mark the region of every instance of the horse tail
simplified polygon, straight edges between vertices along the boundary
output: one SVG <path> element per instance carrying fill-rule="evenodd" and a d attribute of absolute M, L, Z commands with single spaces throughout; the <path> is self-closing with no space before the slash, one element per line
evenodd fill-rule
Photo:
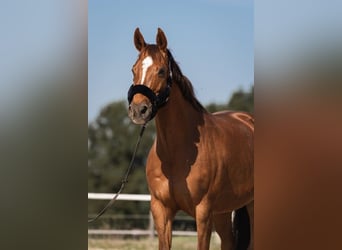
<path fill-rule="evenodd" d="M 235 249 L 238 250 L 245 250 L 248 248 L 250 241 L 250 224 L 249 217 L 246 206 L 243 207 L 238 209 L 234 211 L 235 213 L 233 220 L 233 232 L 235 240 Z"/>

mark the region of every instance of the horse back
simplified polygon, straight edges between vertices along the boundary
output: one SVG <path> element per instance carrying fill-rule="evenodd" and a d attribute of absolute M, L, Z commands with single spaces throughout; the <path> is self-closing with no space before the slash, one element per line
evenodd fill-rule
<path fill-rule="evenodd" d="M 237 121 L 242 123 L 247 126 L 253 131 L 254 131 L 254 116 L 246 112 L 234 111 L 220 111 L 212 114 L 213 116 L 218 118 L 220 119 L 224 119 L 229 123 L 234 123 Z"/>

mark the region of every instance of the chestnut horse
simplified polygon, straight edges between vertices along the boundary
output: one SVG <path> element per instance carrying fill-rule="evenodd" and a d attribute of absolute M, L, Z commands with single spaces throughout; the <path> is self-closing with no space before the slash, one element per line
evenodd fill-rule
<path fill-rule="evenodd" d="M 129 108 L 128 113 L 132 121 L 137 124 L 145 124 L 155 116 L 156 130 L 156 139 L 148 156 L 146 168 L 147 181 L 151 195 L 151 209 L 159 240 L 159 249 L 171 249 L 172 222 L 177 211 L 182 210 L 195 218 L 197 227 L 198 243 L 198 250 L 209 250 L 211 234 L 214 227 L 221 239 L 221 249 L 228 249 L 246 248 L 253 249 L 253 220 L 254 188 L 253 172 L 254 151 L 253 147 L 254 129 L 254 118 L 249 114 L 242 112 L 223 111 L 212 114 L 206 111 L 196 98 L 190 81 L 184 76 L 167 47 L 167 40 L 163 31 L 159 27 L 156 38 L 156 44 L 147 44 L 137 27 L 134 34 L 134 43 L 136 48 L 140 53 L 136 62 L 133 67 L 134 82 L 128 93 Z M 232 211 L 235 211 L 235 224 L 231 219 Z M 239 225 L 245 225 L 247 221 L 247 228 L 239 228 Z"/>

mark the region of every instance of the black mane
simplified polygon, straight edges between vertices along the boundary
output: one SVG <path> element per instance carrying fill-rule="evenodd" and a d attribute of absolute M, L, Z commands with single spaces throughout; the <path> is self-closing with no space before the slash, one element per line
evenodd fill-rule
<path fill-rule="evenodd" d="M 195 109 L 201 112 L 207 112 L 205 108 L 203 106 L 198 100 L 195 95 L 193 87 L 190 81 L 187 77 L 182 74 L 181 70 L 176 62 L 173 57 L 170 51 L 168 49 L 167 52 L 168 56 L 173 79 L 180 89 L 182 93 L 184 98 L 189 102 L 190 102 Z"/>

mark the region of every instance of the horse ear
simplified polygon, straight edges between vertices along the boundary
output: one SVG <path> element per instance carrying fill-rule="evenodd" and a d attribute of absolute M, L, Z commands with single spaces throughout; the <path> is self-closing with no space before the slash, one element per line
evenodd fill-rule
<path fill-rule="evenodd" d="M 166 51 L 167 47 L 167 40 L 165 35 L 161 28 L 158 28 L 157 36 L 156 37 L 156 41 L 157 45 L 161 50 Z"/>
<path fill-rule="evenodd" d="M 143 36 L 140 31 L 139 28 L 136 28 L 134 34 L 134 42 L 136 49 L 140 52 L 146 45 L 146 43 Z"/>

